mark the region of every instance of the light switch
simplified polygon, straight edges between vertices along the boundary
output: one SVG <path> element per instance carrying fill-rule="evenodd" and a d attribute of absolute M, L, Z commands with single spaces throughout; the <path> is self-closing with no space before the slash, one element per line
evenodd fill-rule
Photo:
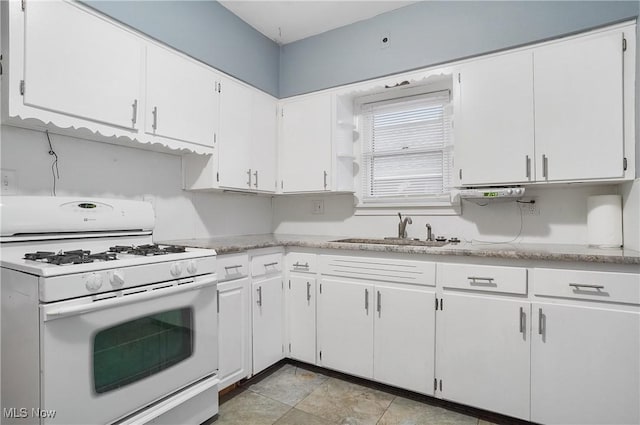
<path fill-rule="evenodd" d="M 324 214 L 324 201 L 322 200 L 313 200 L 312 203 L 312 214 Z"/>

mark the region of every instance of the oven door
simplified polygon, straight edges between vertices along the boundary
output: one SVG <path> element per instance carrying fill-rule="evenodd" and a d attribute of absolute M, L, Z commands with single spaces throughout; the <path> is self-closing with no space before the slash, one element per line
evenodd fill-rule
<path fill-rule="evenodd" d="M 112 422 L 146 406 L 217 371 L 217 311 L 216 276 L 212 274 L 186 279 L 149 285 L 110 294 L 102 294 L 100 300 L 93 296 L 41 306 L 41 405 L 46 424 L 103 424 Z"/>

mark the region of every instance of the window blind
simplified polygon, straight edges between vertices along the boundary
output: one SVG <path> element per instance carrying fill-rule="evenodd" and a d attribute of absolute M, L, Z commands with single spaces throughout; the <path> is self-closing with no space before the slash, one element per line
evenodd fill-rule
<path fill-rule="evenodd" d="M 363 202 L 417 202 L 427 199 L 448 198 L 451 177 L 452 159 L 452 146 L 450 140 L 450 92 L 446 90 L 433 93 L 419 95 L 366 104 L 362 105 L 362 127 L 363 133 L 362 154 Z"/>

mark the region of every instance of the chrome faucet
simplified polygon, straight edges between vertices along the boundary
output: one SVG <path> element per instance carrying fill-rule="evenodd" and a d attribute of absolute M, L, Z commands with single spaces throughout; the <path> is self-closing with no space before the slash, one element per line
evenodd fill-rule
<path fill-rule="evenodd" d="M 426 240 L 429 241 L 434 241 L 434 238 L 432 232 L 432 226 L 428 223 L 426 224 L 427 232 L 427 236 Z"/>
<path fill-rule="evenodd" d="M 401 214 L 399 211 L 398 215 L 400 220 L 398 228 L 398 238 L 403 239 L 405 239 L 407 236 L 406 228 L 407 224 L 412 224 L 412 220 L 410 217 L 406 217 L 403 219 Z"/>

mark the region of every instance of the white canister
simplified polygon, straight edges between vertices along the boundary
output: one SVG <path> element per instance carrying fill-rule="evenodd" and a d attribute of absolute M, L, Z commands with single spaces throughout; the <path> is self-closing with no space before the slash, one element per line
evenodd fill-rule
<path fill-rule="evenodd" d="M 587 202 L 587 219 L 588 245 L 604 248 L 618 248 L 622 246 L 622 203 L 620 195 L 600 195 L 598 196 L 589 196 Z"/>

